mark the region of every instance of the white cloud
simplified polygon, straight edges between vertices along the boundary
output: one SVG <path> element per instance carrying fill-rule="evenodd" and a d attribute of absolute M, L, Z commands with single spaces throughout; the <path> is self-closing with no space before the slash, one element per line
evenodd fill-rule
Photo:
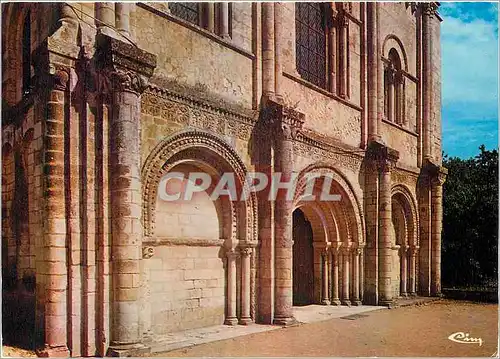
<path fill-rule="evenodd" d="M 441 33 L 443 85 L 442 91 L 444 105 L 451 102 L 468 102 L 480 105 L 496 105 L 498 98 L 498 37 L 496 24 L 479 19 L 467 21 L 457 17 L 445 16 L 442 24 Z"/>

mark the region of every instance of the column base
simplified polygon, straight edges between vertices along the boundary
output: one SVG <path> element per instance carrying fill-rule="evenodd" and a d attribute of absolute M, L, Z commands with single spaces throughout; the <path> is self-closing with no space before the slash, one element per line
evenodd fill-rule
<path fill-rule="evenodd" d="M 289 326 L 293 325 L 297 323 L 297 321 L 293 316 L 291 317 L 275 317 L 273 321 L 273 324 L 276 325 L 285 326 Z"/>
<path fill-rule="evenodd" d="M 387 306 L 389 308 L 393 308 L 395 304 L 395 303 L 394 299 L 380 299 L 378 303 L 379 306 Z"/>
<path fill-rule="evenodd" d="M 331 305 L 339 306 L 341 305 L 341 301 L 338 299 L 334 299 L 333 301 L 332 299 Z"/>
<path fill-rule="evenodd" d="M 234 326 L 238 324 L 238 319 L 235 317 L 229 317 L 225 319 L 224 324 L 225 325 Z"/>
<path fill-rule="evenodd" d="M 111 345 L 108 349 L 106 356 L 115 357 L 137 357 L 146 355 L 151 353 L 151 349 L 150 347 L 140 343 L 135 344 Z"/>
<path fill-rule="evenodd" d="M 329 305 L 331 304 L 330 300 L 326 299 L 323 299 L 321 302 L 322 305 Z"/>
<path fill-rule="evenodd" d="M 36 353 L 38 357 L 70 357 L 70 353 L 69 349 L 65 346 L 54 347 L 46 346 L 45 347 L 37 350 Z"/>
<path fill-rule="evenodd" d="M 239 323 L 241 325 L 249 325 L 253 324 L 253 321 L 251 317 L 248 317 L 244 318 L 240 318 Z"/>
<path fill-rule="evenodd" d="M 342 301 L 342 305 L 351 306 L 351 301 L 348 299 L 343 299 Z"/>
<path fill-rule="evenodd" d="M 407 298 L 409 295 L 406 293 L 402 293 L 399 295 L 403 298 Z"/>
<path fill-rule="evenodd" d="M 353 300 L 352 303 L 353 306 L 361 306 L 362 304 L 361 300 Z"/>
<path fill-rule="evenodd" d="M 417 297 L 417 293 L 413 292 L 413 293 L 408 294 L 412 297 Z"/>

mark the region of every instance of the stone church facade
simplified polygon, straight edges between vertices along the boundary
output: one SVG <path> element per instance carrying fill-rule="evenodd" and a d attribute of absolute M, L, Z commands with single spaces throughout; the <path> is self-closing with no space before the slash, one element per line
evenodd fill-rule
<path fill-rule="evenodd" d="M 440 21 L 437 3 L 105 3 L 2 3 L 2 265 L 4 316 L 17 312 L 34 334 L 42 356 L 133 355 L 161 350 L 161 343 L 173 332 L 212 325 L 293 324 L 293 305 L 391 305 L 401 297 L 440 295 L 442 187 L 447 171 L 441 166 Z M 237 188 L 243 188 L 248 173 L 282 174 L 285 179 L 298 174 L 298 190 L 293 200 L 280 194 L 272 202 L 268 200 L 269 187 L 238 202 L 223 196 L 213 201 L 208 191 L 198 193 L 189 201 L 164 202 L 159 199 L 160 178 L 171 172 L 190 173 L 205 172 L 215 181 L 225 173 L 234 173 Z M 327 180 L 341 201 L 303 201 L 307 175 L 315 175 L 319 182 L 312 190 L 315 195 Z"/>

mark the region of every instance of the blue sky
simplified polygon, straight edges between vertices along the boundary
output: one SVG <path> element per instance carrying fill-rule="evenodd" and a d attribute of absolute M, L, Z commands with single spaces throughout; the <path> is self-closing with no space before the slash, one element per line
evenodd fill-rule
<path fill-rule="evenodd" d="M 478 147 L 483 143 L 489 149 L 498 148 L 498 4 L 487 2 L 466 3 L 452 2 L 441 2 L 439 12 L 443 18 L 441 29 L 442 75 L 442 115 L 443 137 L 443 151 L 450 156 L 455 156 L 466 158 L 473 156 L 479 153 Z"/>

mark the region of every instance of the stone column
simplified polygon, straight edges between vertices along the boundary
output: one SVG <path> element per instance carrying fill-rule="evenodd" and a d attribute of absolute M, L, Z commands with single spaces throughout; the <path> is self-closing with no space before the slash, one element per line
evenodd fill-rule
<path fill-rule="evenodd" d="M 446 176 L 445 172 L 438 172 L 431 180 L 431 296 L 437 296 L 441 295 L 441 242 L 442 220 L 443 213 L 442 208 L 443 186 Z"/>
<path fill-rule="evenodd" d="M 114 3 L 110 2 L 95 2 L 96 16 L 96 22 L 97 30 L 98 34 L 102 34 L 110 36 L 114 35 L 115 22 Z"/>
<path fill-rule="evenodd" d="M 345 13 L 345 10 L 343 10 L 338 18 L 340 37 L 341 41 L 340 42 L 340 83 L 339 96 L 343 98 L 348 98 L 348 55 L 349 49 L 348 32 L 349 20 Z"/>
<path fill-rule="evenodd" d="M 422 80 L 423 86 L 422 90 L 423 94 L 423 147 L 423 160 L 431 158 L 432 147 L 431 140 L 431 127 L 432 129 L 431 118 L 433 101 L 432 90 L 432 75 L 433 71 L 432 46 L 432 17 L 434 16 L 436 9 L 436 5 L 433 3 L 424 3 L 420 4 L 422 11 L 422 54 L 423 59 Z"/>
<path fill-rule="evenodd" d="M 380 181 L 379 190 L 379 237 L 378 241 L 379 245 L 378 257 L 379 261 L 379 305 L 390 305 L 393 301 L 393 295 L 391 279 L 392 277 L 392 216 L 391 190 L 391 170 L 400 155 L 396 151 L 392 150 L 387 147 L 381 146 L 378 151 L 378 160 Z"/>
<path fill-rule="evenodd" d="M 418 248 L 416 247 L 411 247 L 410 250 L 410 255 L 409 272 L 410 270 L 409 277 L 409 291 L 411 296 L 416 296 L 416 260 Z"/>
<path fill-rule="evenodd" d="M 210 2 L 202 4 L 205 6 L 206 12 L 206 29 L 211 32 L 215 32 L 215 3 L 211 2 Z"/>
<path fill-rule="evenodd" d="M 293 196 L 287 196 L 287 192 L 282 190 L 277 192 L 275 203 L 275 306 L 274 324 L 287 325 L 294 321 L 292 311 L 292 296 L 293 292 L 292 281 L 292 258 L 293 254 L 292 225 Z M 271 122 L 274 129 L 275 136 L 274 173 L 281 173 L 281 183 L 291 183 L 293 167 L 293 142 L 304 121 L 304 115 L 278 102 L 269 102 L 268 107 Z"/>
<path fill-rule="evenodd" d="M 227 261 L 227 291 L 226 298 L 227 302 L 226 315 L 224 325 L 236 325 L 238 322 L 236 311 L 236 263 L 237 253 L 232 249 L 227 251 L 226 255 Z"/>
<path fill-rule="evenodd" d="M 337 53 L 337 34 L 336 25 L 337 21 L 338 13 L 335 8 L 335 3 L 330 3 L 332 14 L 332 25 L 329 29 L 329 39 L 328 37 L 329 45 L 329 56 L 330 66 L 329 71 L 330 69 L 329 80 L 329 89 L 331 93 L 335 94 L 337 91 L 337 68 L 336 64 L 338 54 Z"/>
<path fill-rule="evenodd" d="M 108 355 L 138 355 L 146 349 L 140 344 L 141 338 L 139 331 L 140 267 L 142 239 L 141 213 L 142 209 L 141 195 L 140 140 L 140 95 L 144 91 L 156 65 L 156 57 L 132 45 L 105 35 L 99 35 L 97 39 L 97 62 L 103 67 L 99 69 L 102 79 L 106 79 L 101 86 L 103 91 L 109 91 L 112 109 L 109 129 L 110 161 L 109 166 L 111 219 L 110 223 L 112 243 L 111 249 L 112 261 L 113 304 L 112 309 L 111 343 Z"/>
<path fill-rule="evenodd" d="M 329 292 L 329 278 L 328 274 L 329 262 L 329 251 L 326 247 L 322 253 L 322 299 L 321 303 L 324 305 L 330 305 Z"/>
<path fill-rule="evenodd" d="M 377 14 L 377 8 L 378 4 L 374 2 L 366 3 L 367 11 L 367 75 L 368 97 L 367 113 L 368 119 L 368 141 L 377 140 L 380 138 L 378 131 L 377 113 L 378 109 L 378 64 L 380 60 L 378 56 L 378 37 Z"/>
<path fill-rule="evenodd" d="M 283 9 L 283 4 L 277 1 L 274 5 L 274 16 L 275 48 L 275 95 L 278 99 L 282 97 L 282 79 L 283 65 L 282 61 L 283 41 L 283 24 L 284 20 Z"/>
<path fill-rule="evenodd" d="M 229 30 L 229 3 L 227 2 L 221 2 L 221 7 L 220 16 L 221 20 L 220 22 L 221 26 L 220 31 L 221 29 L 221 37 L 225 39 L 230 39 Z"/>
<path fill-rule="evenodd" d="M 332 262 L 333 260 L 332 267 L 332 293 L 331 304 L 339 306 L 341 303 L 339 297 L 339 252 L 338 248 L 332 248 L 331 253 L 332 251 Z"/>
<path fill-rule="evenodd" d="M 342 304 L 350 306 L 351 305 L 350 296 L 349 297 L 350 292 L 349 288 L 350 276 L 349 270 L 350 264 L 350 247 L 347 246 L 342 248 L 342 254 L 343 262 L 342 273 L 343 277 L 342 284 Z"/>
<path fill-rule="evenodd" d="M 251 290 L 250 286 L 251 272 L 251 262 L 252 248 L 247 247 L 241 249 L 241 274 L 242 278 L 241 291 L 241 317 L 239 323 L 243 325 L 247 325 L 252 323 L 252 319 L 250 313 L 250 298 Z"/>
<path fill-rule="evenodd" d="M 388 106 L 387 113 L 387 120 L 393 122 L 397 121 L 396 120 L 396 112 L 395 89 L 395 80 L 394 69 L 390 64 L 387 70 L 388 70 L 388 74 L 387 79 L 389 83 L 388 90 L 388 97 L 387 102 Z"/>
<path fill-rule="evenodd" d="M 401 268 L 400 275 L 400 294 L 403 298 L 407 296 L 407 247 L 403 244 L 400 249 L 400 264 Z"/>
<path fill-rule="evenodd" d="M 353 251 L 352 255 L 353 267 L 353 272 L 352 277 L 353 283 L 352 304 L 356 306 L 357 306 L 361 305 L 360 296 L 360 269 L 359 264 L 361 252 L 361 248 L 355 248 Z"/>
<path fill-rule="evenodd" d="M 133 3 L 117 2 L 115 5 L 115 17 L 116 27 L 119 33 L 126 37 L 130 37 L 130 7 L 134 5 Z"/>
<path fill-rule="evenodd" d="M 274 3 L 270 2 L 264 2 L 261 4 L 262 8 L 262 83 L 262 95 L 269 97 L 274 95 L 275 87 L 275 49 L 274 38 L 275 40 L 274 31 L 275 33 L 274 24 Z"/>
<path fill-rule="evenodd" d="M 360 297 L 360 301 L 363 302 L 364 298 L 364 281 L 365 283 L 364 276 L 364 245 L 360 248 L 359 263 L 359 269 L 360 267 L 359 276 L 359 285 Z"/>
<path fill-rule="evenodd" d="M 44 159 L 45 187 L 44 256 L 44 271 L 40 274 L 43 279 L 41 285 L 45 287 L 42 298 L 37 298 L 38 305 L 43 307 L 44 347 L 37 355 L 42 356 L 69 356 L 69 351 L 67 345 L 67 289 L 68 283 L 66 253 L 66 237 L 67 233 L 66 222 L 64 170 L 65 116 L 65 101 L 70 69 L 53 67 L 53 75 L 49 78 L 52 84 L 47 105 L 47 117 L 45 123 L 45 150 Z"/>

